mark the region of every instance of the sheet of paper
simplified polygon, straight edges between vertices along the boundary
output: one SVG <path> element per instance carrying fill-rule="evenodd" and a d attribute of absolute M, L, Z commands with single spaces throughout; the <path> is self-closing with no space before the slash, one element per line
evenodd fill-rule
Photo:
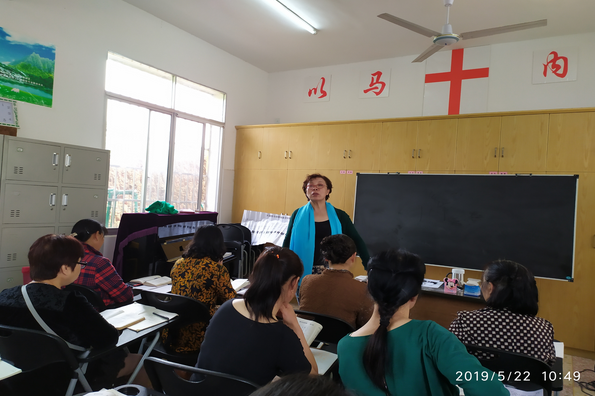
<path fill-rule="evenodd" d="M 338 358 L 336 354 L 326 351 L 315 348 L 310 348 L 313 354 L 316 361 L 318 367 L 318 371 L 319 375 L 324 375 Z"/>
<path fill-rule="evenodd" d="M 423 287 L 430 288 L 438 288 L 443 285 L 443 281 L 428 279 L 424 279 L 423 283 L 422 284 L 422 289 Z"/>
<path fill-rule="evenodd" d="M 556 355 L 556 357 L 560 358 L 564 358 L 564 344 L 565 343 L 556 341 L 554 344 Z"/>
<path fill-rule="evenodd" d="M 10 364 L 5 361 L 0 360 L 0 380 L 2 380 L 20 373 L 22 372 L 22 370 Z"/>

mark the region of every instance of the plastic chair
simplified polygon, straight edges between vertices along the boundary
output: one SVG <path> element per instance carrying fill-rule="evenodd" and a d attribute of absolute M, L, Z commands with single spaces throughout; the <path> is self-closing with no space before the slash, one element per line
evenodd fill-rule
<path fill-rule="evenodd" d="M 243 278 L 248 275 L 247 268 L 247 262 L 248 264 L 247 256 L 248 254 L 245 249 L 244 238 L 244 233 L 241 228 L 233 224 L 218 224 L 217 226 L 222 232 L 227 250 L 235 255 L 235 264 L 230 271 L 230 276 L 233 278 Z"/>
<path fill-rule="evenodd" d="M 321 331 L 316 338 L 315 341 L 323 342 L 327 344 L 338 344 L 339 340 L 355 330 L 350 324 L 338 318 L 331 316 L 307 311 L 295 310 L 295 314 L 303 318 L 312 320 L 322 325 L 323 327 Z"/>
<path fill-rule="evenodd" d="M 64 288 L 67 290 L 76 291 L 85 296 L 86 298 L 96 310 L 100 312 L 106 309 L 105 303 L 99 294 L 94 290 L 87 286 L 71 283 Z"/>
<path fill-rule="evenodd" d="M 543 389 L 544 395 L 550 396 L 553 390 L 557 392 L 563 390 L 562 380 L 553 382 L 549 380 L 547 373 L 555 372 L 557 377 L 562 370 L 562 359 L 558 359 L 553 368 L 543 361 L 533 357 L 521 354 L 473 345 L 465 345 L 469 353 L 477 357 L 481 365 L 504 378 L 503 383 L 524 391 L 532 391 Z M 559 370 L 555 369 L 559 366 Z"/>
<path fill-rule="evenodd" d="M 66 377 L 53 376 L 51 381 L 41 383 L 43 390 L 41 394 L 47 395 L 56 394 L 73 395 L 76 384 L 79 380 L 86 392 L 91 392 L 92 390 L 74 353 L 61 338 L 45 332 L 8 326 L 0 325 L 0 355 L 2 359 L 21 369 L 22 373 L 4 380 L 0 382 L 2 394 L 12 393 L 21 396 L 37 393 L 38 389 L 32 389 L 40 386 L 39 375 L 42 371 L 62 366 L 61 373 L 66 373 L 70 372 L 70 380 Z"/>
<path fill-rule="evenodd" d="M 239 223 L 235 223 L 231 224 L 234 225 L 242 230 L 244 238 L 244 248 L 247 253 L 247 276 L 251 273 L 254 263 L 256 259 L 256 253 L 252 246 L 252 237 L 250 229 L 246 227 Z"/>
<path fill-rule="evenodd" d="M 240 377 L 172 362 L 161 359 L 150 357 L 145 362 L 145 367 L 154 389 L 169 396 L 185 396 L 189 395 L 212 396 L 241 396 L 250 394 L 260 386 Z M 202 378 L 197 381 L 192 381 L 181 378 L 175 371 L 180 370 L 198 375 Z"/>
<path fill-rule="evenodd" d="M 179 317 L 172 325 L 168 326 L 168 335 L 167 340 L 158 342 L 151 353 L 151 356 L 155 356 L 183 364 L 194 365 L 197 360 L 199 351 L 188 353 L 176 352 L 169 346 L 177 337 L 181 328 L 190 324 L 204 322 L 209 322 L 211 317 L 209 309 L 207 305 L 199 301 L 189 297 L 168 293 L 157 293 L 145 290 L 141 290 L 141 304 L 148 305 L 165 311 L 177 313 Z"/>

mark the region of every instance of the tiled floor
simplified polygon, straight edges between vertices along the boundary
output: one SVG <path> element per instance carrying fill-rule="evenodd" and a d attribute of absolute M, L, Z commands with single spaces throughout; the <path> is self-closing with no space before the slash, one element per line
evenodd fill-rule
<path fill-rule="evenodd" d="M 572 376 L 575 371 L 581 371 L 587 369 L 591 370 L 580 374 L 580 382 L 586 382 L 595 381 L 595 372 L 591 371 L 595 369 L 595 360 L 573 356 L 565 354 L 564 359 L 563 375 L 569 372 Z M 586 389 L 582 390 L 578 382 L 564 380 L 564 388 L 560 395 L 563 396 L 574 396 L 595 395 L 595 391 Z"/>

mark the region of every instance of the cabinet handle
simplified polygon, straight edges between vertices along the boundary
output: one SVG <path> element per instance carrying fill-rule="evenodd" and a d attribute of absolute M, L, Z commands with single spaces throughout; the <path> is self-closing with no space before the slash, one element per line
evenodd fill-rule
<path fill-rule="evenodd" d="M 59 162 L 59 157 L 58 153 L 53 153 L 52 160 L 52 164 L 53 166 L 57 166 Z"/>
<path fill-rule="evenodd" d="M 502 146 L 501 151 L 501 156 L 503 159 L 504 155 L 504 149 Z"/>
<path fill-rule="evenodd" d="M 494 152 L 494 158 L 497 158 L 497 153 L 498 149 L 499 148 L 495 147 Z"/>
<path fill-rule="evenodd" d="M 421 149 L 418 149 L 418 158 L 421 158 Z"/>
<path fill-rule="evenodd" d="M 62 199 L 62 206 L 67 206 L 68 204 L 68 194 L 63 194 Z"/>
<path fill-rule="evenodd" d="M 289 151 L 289 159 L 292 159 L 292 151 Z"/>
<path fill-rule="evenodd" d="M 347 150 L 344 150 L 344 153 L 343 158 L 346 159 Z"/>
<path fill-rule="evenodd" d="M 288 152 L 286 151 L 285 150 L 284 159 L 288 159 Z"/>
<path fill-rule="evenodd" d="M 71 165 L 71 156 L 70 154 L 66 154 L 65 157 L 65 167 L 70 167 Z"/>
<path fill-rule="evenodd" d="M 412 158 L 415 158 L 415 149 L 413 149 L 412 152 Z"/>
<path fill-rule="evenodd" d="M 351 158 L 351 150 L 349 150 L 349 153 L 348 158 Z"/>
<path fill-rule="evenodd" d="M 258 159 L 261 159 L 261 151 L 258 151 Z"/>
<path fill-rule="evenodd" d="M 51 193 L 49 197 L 49 206 L 51 207 L 55 206 L 56 195 L 55 193 Z"/>

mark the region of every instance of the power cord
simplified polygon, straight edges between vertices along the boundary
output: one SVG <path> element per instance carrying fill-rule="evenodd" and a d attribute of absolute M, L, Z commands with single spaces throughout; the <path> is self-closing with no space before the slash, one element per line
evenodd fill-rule
<path fill-rule="evenodd" d="M 580 387 L 582 392 L 585 394 L 589 395 L 593 395 L 593 393 L 587 393 L 586 390 L 590 391 L 595 392 L 595 380 L 593 381 L 575 381 Z M 595 370 L 588 369 L 584 369 L 584 370 L 579 371 L 579 373 L 590 372 L 595 373 Z"/>

